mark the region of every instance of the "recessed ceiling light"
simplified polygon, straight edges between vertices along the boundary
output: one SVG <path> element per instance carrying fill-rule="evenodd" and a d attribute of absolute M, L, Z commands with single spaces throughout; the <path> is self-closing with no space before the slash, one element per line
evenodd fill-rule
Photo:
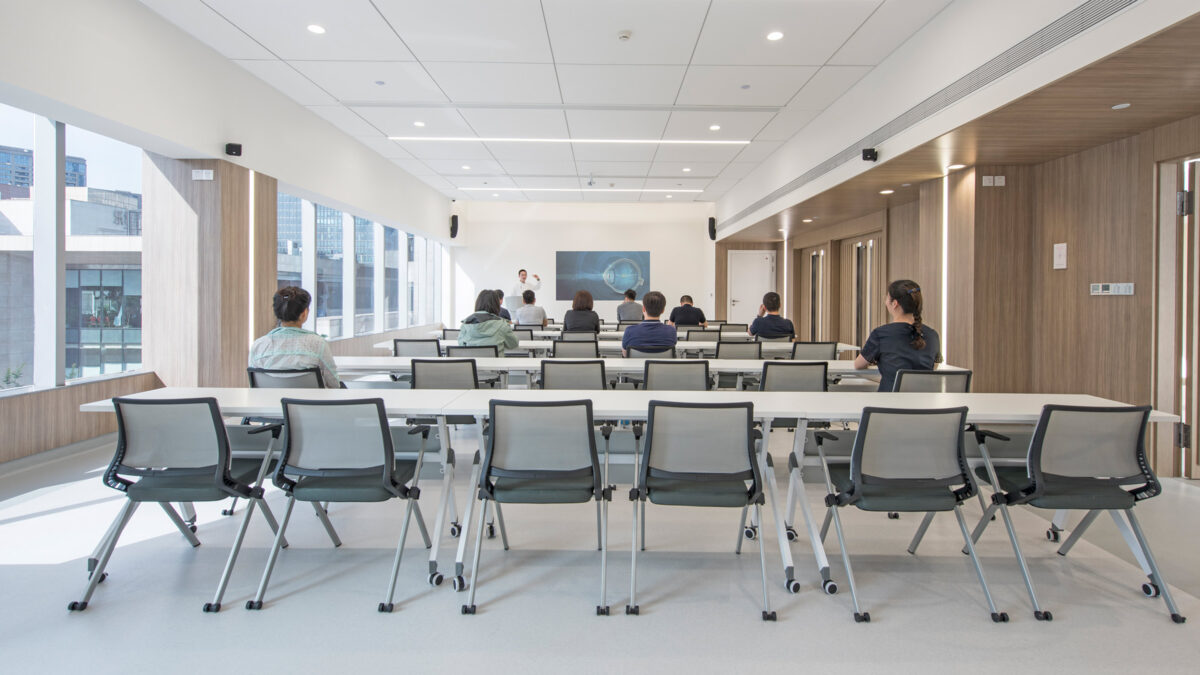
<path fill-rule="evenodd" d="M 780 228 L 778 231 L 785 234 L 787 233 L 787 229 L 785 228 Z"/>
<path fill-rule="evenodd" d="M 417 127 L 424 127 L 425 123 L 422 121 L 415 121 L 414 120 L 413 125 Z"/>
<path fill-rule="evenodd" d="M 783 38 L 783 33 L 778 31 L 774 31 L 767 34 L 767 39 L 771 41 L 777 41 Z"/>
<path fill-rule="evenodd" d="M 813 222 L 813 219 L 811 218 L 807 218 L 802 220 L 803 223 L 809 223 Z"/>
<path fill-rule="evenodd" d="M 681 168 L 683 172 L 691 172 L 692 170 L 692 169 L 688 167 Z"/>
<path fill-rule="evenodd" d="M 493 192 L 492 197 L 499 197 L 499 195 L 498 193 L 494 193 Z"/>
<path fill-rule="evenodd" d="M 462 168 L 464 170 L 469 170 L 472 168 L 468 165 L 462 165 L 461 169 Z"/>
<path fill-rule="evenodd" d="M 709 130 L 712 131 L 717 131 L 721 129 L 720 125 L 716 124 L 712 124 L 714 125 L 710 125 Z"/>
<path fill-rule="evenodd" d="M 1111 110 L 1123 110 L 1131 107 L 1131 103 L 1125 102 L 1127 103 L 1121 103 L 1111 106 Z"/>
<path fill-rule="evenodd" d="M 307 25 L 307 30 L 312 33 L 320 35 L 326 33 L 326 29 L 319 25 L 315 24 Z"/>
<path fill-rule="evenodd" d="M 669 199 L 673 198 L 673 195 L 668 194 L 667 196 L 666 194 L 666 198 Z"/>
<path fill-rule="evenodd" d="M 904 183 L 900 186 L 903 187 L 907 187 L 911 186 L 911 183 Z"/>
<path fill-rule="evenodd" d="M 379 80 L 375 81 L 375 84 L 379 86 L 383 86 L 387 83 L 386 82 L 382 80 Z"/>
<path fill-rule="evenodd" d="M 965 164 L 951 164 L 946 167 L 947 171 L 951 171 L 960 169 L 965 168 Z"/>
<path fill-rule="evenodd" d="M 891 189 L 885 189 L 880 191 L 881 196 L 882 195 L 889 195 L 894 193 L 895 191 Z"/>

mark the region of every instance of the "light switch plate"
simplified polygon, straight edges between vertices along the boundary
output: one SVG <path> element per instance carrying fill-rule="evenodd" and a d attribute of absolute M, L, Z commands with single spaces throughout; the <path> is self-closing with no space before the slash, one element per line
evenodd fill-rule
<path fill-rule="evenodd" d="M 195 181 L 213 181 L 213 170 L 192 169 L 192 179 Z"/>
<path fill-rule="evenodd" d="M 1055 243 L 1053 247 L 1053 269 L 1067 269 L 1067 243 Z"/>
<path fill-rule="evenodd" d="M 994 176 L 982 176 L 982 186 L 986 187 L 990 187 L 994 186 L 995 178 Z"/>
<path fill-rule="evenodd" d="M 995 187 L 1004 187 L 1006 183 L 1005 180 L 1005 176 L 1001 175 L 996 175 L 998 176 L 994 176 L 994 183 Z"/>

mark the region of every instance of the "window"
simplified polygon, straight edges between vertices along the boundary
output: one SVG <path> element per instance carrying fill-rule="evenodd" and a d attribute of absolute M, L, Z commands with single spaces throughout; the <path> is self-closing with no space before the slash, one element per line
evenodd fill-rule
<path fill-rule="evenodd" d="M 385 314 L 385 330 L 400 328 L 400 285 L 401 273 L 400 244 L 402 233 L 395 229 L 384 227 L 384 292 Z"/>
<path fill-rule="evenodd" d="M 0 104 L 0 318 L 0 390 L 31 385 L 33 381 L 34 350 L 33 245 L 34 204 L 33 200 L 31 163 L 35 142 L 35 115 Z"/>
<path fill-rule="evenodd" d="M 356 216 L 354 222 L 355 245 L 354 266 L 355 293 L 354 334 L 361 335 L 375 331 L 374 297 L 375 285 L 375 245 L 376 223 Z"/>
<path fill-rule="evenodd" d="M 344 336 L 343 325 L 343 215 L 341 211 L 317 204 L 315 208 L 315 220 L 317 255 L 317 268 L 316 273 L 317 287 L 314 302 L 316 306 L 316 332 L 329 338 L 338 338 Z"/>
<path fill-rule="evenodd" d="M 302 286 L 302 200 L 298 197 L 279 191 L 277 195 L 277 289 L 289 286 Z"/>

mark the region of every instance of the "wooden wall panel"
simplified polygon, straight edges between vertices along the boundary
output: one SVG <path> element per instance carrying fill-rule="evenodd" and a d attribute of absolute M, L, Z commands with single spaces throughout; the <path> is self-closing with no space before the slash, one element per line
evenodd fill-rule
<path fill-rule="evenodd" d="M 948 177 L 948 250 L 952 253 L 946 257 L 947 301 L 947 325 L 941 326 L 943 353 L 949 363 L 967 368 L 974 368 L 974 333 L 975 227 L 975 170 L 970 168 L 952 172 Z M 928 316 L 935 326 L 941 324 L 941 319 Z"/>
<path fill-rule="evenodd" d="M 87 402 L 159 388 L 163 385 L 153 372 L 140 372 L 135 374 L 109 378 L 27 393 L 0 397 L 0 429 L 4 429 L 4 442 L 0 444 L 0 462 L 5 462 L 116 431 L 115 416 L 110 414 L 80 413 L 79 406 Z"/>
<path fill-rule="evenodd" d="M 221 160 L 216 176 L 220 193 L 220 209 L 214 214 L 201 214 L 202 231 L 206 233 L 198 253 L 201 263 L 201 297 L 212 306 L 201 324 L 199 379 L 201 386 L 244 386 L 250 341 L 249 308 L 249 267 L 248 262 L 250 206 L 249 171 L 242 167 Z"/>
<path fill-rule="evenodd" d="M 898 279 L 914 279 L 920 275 L 920 203 L 915 201 L 889 209 L 887 225 L 887 271 L 886 278 L 888 282 Z"/>
<path fill-rule="evenodd" d="M 922 288 L 924 299 L 924 315 L 929 317 L 929 324 L 941 331 L 941 277 L 943 192 L 943 179 L 938 178 L 921 184 L 918 217 L 918 241 L 920 250 L 918 272 L 912 279 Z"/>
<path fill-rule="evenodd" d="M 276 326 L 271 300 L 277 285 L 277 229 L 278 207 L 277 202 L 278 186 L 275 178 L 259 173 L 254 173 L 253 232 L 253 263 L 251 269 L 253 288 L 250 311 L 252 319 L 250 331 L 252 338 L 264 335 Z"/>

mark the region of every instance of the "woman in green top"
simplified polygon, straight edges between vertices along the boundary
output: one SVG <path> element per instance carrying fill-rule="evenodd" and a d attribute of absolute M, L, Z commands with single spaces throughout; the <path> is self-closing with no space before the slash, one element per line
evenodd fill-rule
<path fill-rule="evenodd" d="M 479 293 L 475 306 L 475 312 L 462 321 L 458 338 L 460 346 L 483 346 L 494 345 L 499 347 L 498 355 L 503 357 L 506 349 L 514 349 L 520 344 L 508 321 L 499 316 L 500 300 L 495 291 L 485 290 Z"/>
<path fill-rule="evenodd" d="M 323 336 L 301 328 L 308 317 L 311 295 L 302 288 L 290 286 L 279 290 L 273 297 L 273 310 L 280 325 L 254 342 L 250 350 L 248 366 L 281 370 L 291 370 L 318 367 L 326 388 L 339 388 L 340 384 L 330 348 Z"/>

